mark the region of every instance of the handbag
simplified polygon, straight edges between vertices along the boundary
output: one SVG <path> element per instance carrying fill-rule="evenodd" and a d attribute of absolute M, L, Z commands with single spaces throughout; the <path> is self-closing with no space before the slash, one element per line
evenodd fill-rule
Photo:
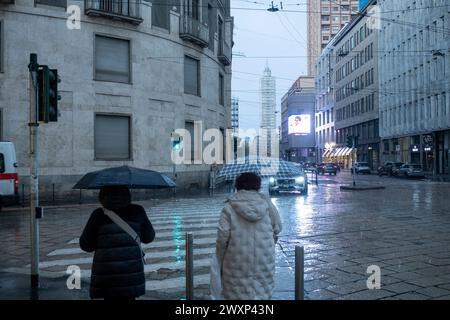
<path fill-rule="evenodd" d="M 137 243 L 139 248 L 141 252 L 141 258 L 144 265 L 146 264 L 145 257 L 145 253 L 142 248 L 141 243 L 140 237 L 139 236 L 132 227 L 121 218 L 115 213 L 112 211 L 105 208 L 103 208 L 104 214 L 106 215 L 117 225 L 124 231 L 133 238 L 133 240 Z"/>
<path fill-rule="evenodd" d="M 211 300 L 224 300 L 223 293 L 221 278 L 221 267 L 217 257 L 217 253 L 214 253 L 211 258 L 210 279 L 210 294 Z"/>

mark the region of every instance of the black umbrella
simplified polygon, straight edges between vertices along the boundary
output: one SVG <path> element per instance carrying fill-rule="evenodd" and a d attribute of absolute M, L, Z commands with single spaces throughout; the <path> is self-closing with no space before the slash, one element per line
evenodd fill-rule
<path fill-rule="evenodd" d="M 170 188 L 176 187 L 175 182 L 167 176 L 158 172 L 150 170 L 136 168 L 128 166 L 123 166 L 119 167 L 110 168 L 88 173 L 81 178 L 72 189 L 99 189 L 106 186 L 127 186 L 133 189 L 147 189 Z"/>

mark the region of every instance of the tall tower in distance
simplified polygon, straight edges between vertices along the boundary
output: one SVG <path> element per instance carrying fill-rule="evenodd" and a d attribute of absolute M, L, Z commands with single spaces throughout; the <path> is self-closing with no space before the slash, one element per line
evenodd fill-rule
<path fill-rule="evenodd" d="M 233 131 L 234 134 L 237 134 L 239 129 L 239 98 L 235 97 L 232 98 L 231 107 L 231 127 Z"/>
<path fill-rule="evenodd" d="M 275 78 L 271 75 L 271 71 L 268 66 L 267 63 L 262 77 L 260 81 L 261 97 L 261 128 L 274 129 L 276 128 L 276 113 L 275 115 L 276 107 L 276 82 Z"/>
<path fill-rule="evenodd" d="M 315 64 L 318 57 L 331 39 L 337 34 L 342 27 L 358 15 L 361 1 L 361 5 L 367 1 L 360 0 L 307 0 L 308 7 L 307 22 L 308 72 L 308 76 L 314 76 Z"/>

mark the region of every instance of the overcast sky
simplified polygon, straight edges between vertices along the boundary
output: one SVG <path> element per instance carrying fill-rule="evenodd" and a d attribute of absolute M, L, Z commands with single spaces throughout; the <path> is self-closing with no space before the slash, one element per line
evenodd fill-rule
<path fill-rule="evenodd" d="M 260 124 L 260 80 L 267 60 L 272 73 L 276 78 L 276 92 L 277 110 L 280 110 L 280 104 L 281 98 L 299 76 L 307 74 L 307 48 L 306 0 L 283 1 L 283 10 L 276 12 L 267 12 L 271 1 L 260 0 L 255 2 L 248 0 L 231 0 L 231 14 L 234 18 L 234 40 L 232 72 L 232 95 L 239 98 L 240 127 L 244 129 L 258 128 Z M 280 114 L 277 113 L 277 124 L 280 124 Z M 280 1 L 274 1 L 274 5 L 280 6 Z M 239 57 L 242 53 L 246 57 Z M 291 56 L 289 59 L 281 57 Z"/>

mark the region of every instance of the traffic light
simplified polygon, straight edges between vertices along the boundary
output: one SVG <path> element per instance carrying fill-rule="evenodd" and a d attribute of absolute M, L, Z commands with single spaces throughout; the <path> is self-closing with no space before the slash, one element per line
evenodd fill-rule
<path fill-rule="evenodd" d="M 353 146 L 353 136 L 347 135 L 347 147 L 352 148 Z"/>
<path fill-rule="evenodd" d="M 180 150 L 181 148 L 181 136 L 178 134 L 174 132 L 172 132 L 171 137 L 172 145 L 172 149 L 175 150 Z"/>
<path fill-rule="evenodd" d="M 58 94 L 58 83 L 60 80 L 56 69 L 50 69 L 46 66 L 42 66 L 38 71 L 38 80 L 39 88 L 38 101 L 39 105 L 38 116 L 38 121 L 47 123 L 48 122 L 56 122 L 58 117 L 58 100 L 61 98 Z"/>
<path fill-rule="evenodd" d="M 180 147 L 181 141 L 179 140 L 173 140 L 172 142 L 172 146 L 173 150 L 180 150 L 180 149 L 181 145 Z"/>

